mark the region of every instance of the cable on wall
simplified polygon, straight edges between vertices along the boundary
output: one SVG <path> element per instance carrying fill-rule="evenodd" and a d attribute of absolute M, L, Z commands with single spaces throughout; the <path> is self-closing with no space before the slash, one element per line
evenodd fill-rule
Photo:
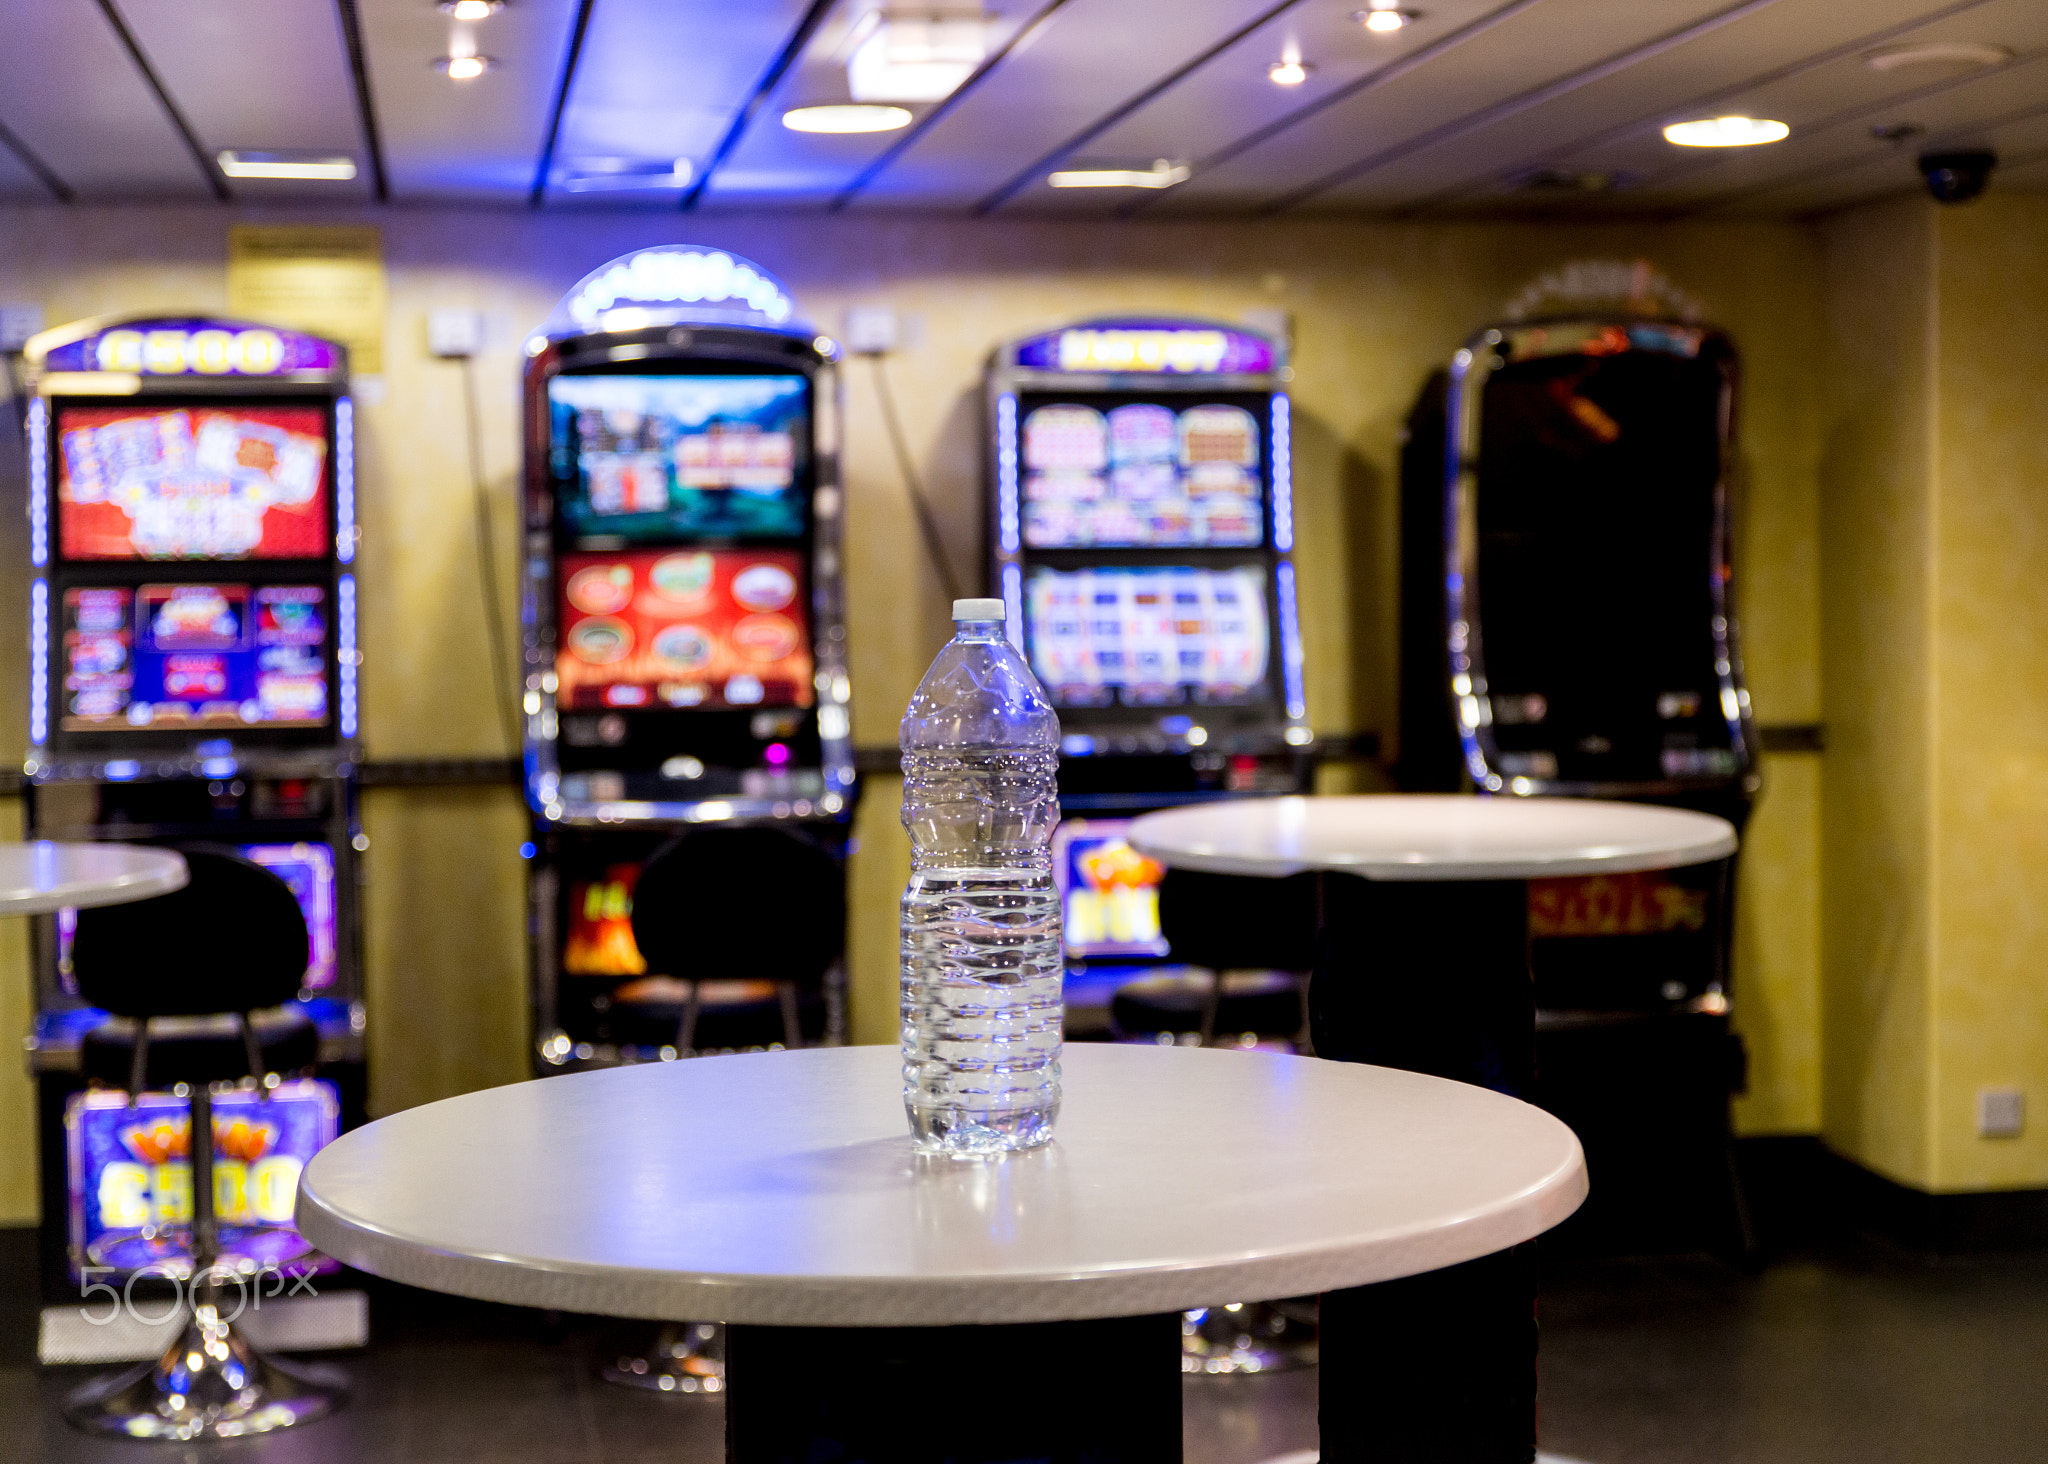
<path fill-rule="evenodd" d="M 508 657 L 507 632 L 499 590 L 500 583 L 488 492 L 482 470 L 481 425 L 473 356 L 465 353 L 460 358 L 467 434 L 467 453 L 473 498 L 475 546 L 498 712 L 509 753 L 517 757 L 522 746 L 518 717 L 519 692 Z"/>
<path fill-rule="evenodd" d="M 868 353 L 886 431 L 916 517 L 928 556 L 949 602 L 966 596 L 947 554 L 941 533 L 903 432 L 881 353 Z"/>

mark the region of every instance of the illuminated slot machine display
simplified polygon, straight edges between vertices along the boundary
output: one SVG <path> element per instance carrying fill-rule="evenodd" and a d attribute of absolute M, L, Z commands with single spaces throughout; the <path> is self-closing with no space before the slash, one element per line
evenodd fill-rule
<path fill-rule="evenodd" d="M 1159 866 L 1133 852 L 1123 836 L 1131 818 L 1148 810 L 1209 798 L 1302 791 L 1310 741 L 1296 603 L 1288 371 L 1280 344 L 1252 331 L 1193 319 L 1096 320 L 1006 343 L 995 354 L 989 377 L 992 588 L 1006 601 L 1009 637 L 1023 649 L 1058 710 L 1064 734 L 1054 869 L 1066 907 L 1070 1024 L 1083 1029 L 1117 984 L 1168 954 L 1158 923 Z"/>
<path fill-rule="evenodd" d="M 678 1014 L 694 993 L 693 1029 L 704 1046 L 758 1046 L 783 1037 L 770 993 L 745 973 L 651 970 L 633 938 L 633 887 L 648 856 L 684 831 L 769 826 L 842 859 L 855 795 L 840 583 L 836 345 L 796 320 L 785 289 L 756 265 L 714 250 L 645 249 L 602 267 L 577 285 L 528 344 L 526 427 L 525 747 L 527 791 L 536 822 L 531 878 L 536 1045 L 541 1069 L 649 1059 L 690 1045 Z M 806 993 L 803 1027 L 812 1038 L 844 1027 L 836 972 L 822 993 Z"/>
<path fill-rule="evenodd" d="M 1578 315 L 1500 325 L 1473 336 L 1416 410 L 1404 475 L 1403 784 L 1416 791 L 1462 785 L 1491 795 L 1611 798 L 1695 809 L 1744 825 L 1761 782 L 1737 635 L 1730 544 L 1738 363 L 1729 338 L 1699 323 L 1618 315 Z M 1742 1063 L 1728 1024 L 1729 865 L 1663 872 L 1531 881 L 1528 907 L 1543 1101 L 1580 1130 L 1590 1154 L 1629 1152 L 1603 1170 L 1636 1174 L 1684 1150 L 1674 1104 L 1705 1115 L 1709 1147 L 1726 1137 L 1726 1094 Z M 1695 1168 L 1720 1172 L 1712 1154 Z"/>
<path fill-rule="evenodd" d="M 356 550 L 352 413 L 344 348 L 291 330 L 238 321 L 155 317 L 92 320 L 52 330 L 28 342 L 29 554 L 28 824 L 33 837 L 227 847 L 274 871 L 300 900 L 312 951 L 298 999 L 321 1033 L 317 1077 L 288 1080 L 262 1105 L 253 1091 L 216 1098 L 216 1159 L 225 1260 L 304 1264 L 308 1249 L 289 1225 L 298 1169 L 343 1123 L 360 1118 L 364 1085 L 358 915 Z M 29 1059 L 41 1089 L 46 1215 L 67 1215 L 70 1268 L 108 1267 L 114 1278 L 182 1257 L 182 1223 L 189 1218 L 189 1146 L 183 1097 L 81 1092 L 79 1038 L 106 1018 L 78 998 L 68 963 L 73 911 L 33 922 L 38 1008 Z"/>

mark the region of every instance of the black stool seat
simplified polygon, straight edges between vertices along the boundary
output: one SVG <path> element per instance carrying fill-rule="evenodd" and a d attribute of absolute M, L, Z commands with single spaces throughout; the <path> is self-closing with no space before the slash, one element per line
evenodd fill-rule
<path fill-rule="evenodd" d="M 249 1054 L 238 1019 L 232 1013 L 205 1016 L 159 1017 L 152 1022 L 144 1078 L 145 1087 L 159 1091 L 180 1083 L 231 1081 L 252 1075 Z M 258 1074 L 287 1074 L 311 1067 L 318 1058 L 318 1034 L 314 1023 L 300 1011 L 279 1010 L 251 1015 L 250 1026 L 260 1061 Z M 88 1079 L 124 1089 L 131 1080 L 137 1025 L 133 1019 L 116 1017 L 85 1034 L 80 1044 L 81 1068 Z"/>
<path fill-rule="evenodd" d="M 1299 979 L 1278 971 L 1236 971 L 1223 974 L 1216 998 L 1213 1033 L 1219 1036 L 1245 1034 L 1293 1038 L 1303 1027 L 1302 993 Z M 1200 1033 L 1204 1012 L 1211 995 L 1213 977 L 1205 974 L 1163 974 L 1142 978 L 1118 988 L 1111 1001 L 1112 1022 L 1119 1033 L 1128 1036 L 1162 1033 Z"/>

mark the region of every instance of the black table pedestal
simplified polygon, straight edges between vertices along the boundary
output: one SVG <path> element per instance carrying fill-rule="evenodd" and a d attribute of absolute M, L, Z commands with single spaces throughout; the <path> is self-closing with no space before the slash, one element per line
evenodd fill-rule
<path fill-rule="evenodd" d="M 1047 1464 L 1177 1464 L 1181 1457 L 1180 1317 L 1168 1314 L 1078 1322 L 908 1328 L 810 1328 L 731 1325 L 727 1335 L 727 1458 L 730 1464 Z"/>
<path fill-rule="evenodd" d="M 1424 1072 L 1527 1098 L 1533 1084 L 1535 1011 L 1528 955 L 1526 884 L 1520 880 L 1431 883 L 1377 882 L 1342 874 L 1322 875 L 1322 932 L 1310 991 L 1311 1033 L 1317 1056 Z M 1535 1454 L 1536 1328 L 1534 1243 L 1438 1272 L 1323 1295 L 1320 1338 L 1321 1464 L 1530 1464 Z"/>

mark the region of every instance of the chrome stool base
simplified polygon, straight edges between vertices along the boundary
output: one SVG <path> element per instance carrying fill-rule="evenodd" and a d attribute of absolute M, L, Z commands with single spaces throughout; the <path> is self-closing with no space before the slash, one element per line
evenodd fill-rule
<path fill-rule="evenodd" d="M 1279 1302 L 1236 1303 L 1182 1313 L 1182 1370 L 1184 1374 L 1228 1375 L 1286 1371 L 1316 1365 L 1317 1356 L 1313 1300 L 1301 1303 Z"/>
<path fill-rule="evenodd" d="M 161 1358 L 137 1371 L 97 1379 L 72 1394 L 63 1409 L 70 1423 L 89 1432 L 127 1438 L 186 1442 L 238 1438 L 272 1432 L 323 1418 L 346 1401 L 346 1389 L 340 1376 L 325 1368 L 295 1368 L 270 1360 L 250 1347 L 220 1316 L 214 1304 L 196 1306 L 183 1331 Z"/>
<path fill-rule="evenodd" d="M 616 1385 L 669 1394 L 721 1394 L 725 1387 L 724 1327 L 713 1323 L 674 1323 L 662 1325 L 652 1346 L 645 1353 L 621 1355 L 598 1369 L 603 1380 Z"/>

